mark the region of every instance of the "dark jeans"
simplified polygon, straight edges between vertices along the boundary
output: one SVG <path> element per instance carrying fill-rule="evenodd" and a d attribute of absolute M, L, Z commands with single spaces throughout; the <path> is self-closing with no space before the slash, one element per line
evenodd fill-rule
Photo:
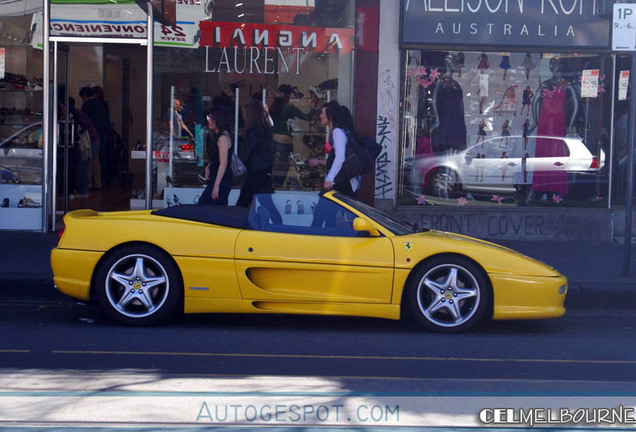
<path fill-rule="evenodd" d="M 249 207 L 254 195 L 258 193 L 268 193 L 272 192 L 272 181 L 271 172 L 265 171 L 249 172 L 246 180 L 242 185 L 239 197 L 235 206 L 245 207 L 245 208 Z"/>
<path fill-rule="evenodd" d="M 200 205 L 211 205 L 228 206 L 228 197 L 233 185 L 232 181 L 222 180 L 219 186 L 219 195 L 218 199 L 214 200 L 211 198 L 211 194 L 214 184 L 214 180 L 211 180 L 206 187 L 200 197 L 198 203 Z"/>

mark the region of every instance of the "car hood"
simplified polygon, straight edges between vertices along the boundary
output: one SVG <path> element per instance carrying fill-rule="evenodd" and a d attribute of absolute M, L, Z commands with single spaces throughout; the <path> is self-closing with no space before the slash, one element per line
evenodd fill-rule
<path fill-rule="evenodd" d="M 490 242 L 459 234 L 431 230 L 425 232 L 396 237 L 396 264 L 405 263 L 404 267 L 409 267 L 408 263 L 412 265 L 432 255 L 443 254 L 461 254 L 470 258 L 477 262 L 490 274 L 515 275 L 527 275 L 547 277 L 558 277 L 562 275 L 551 266 L 533 258 L 529 257 L 509 248 Z M 400 259 L 400 254 L 406 258 L 409 254 L 412 260 Z M 408 241 L 412 245 L 405 245 Z"/>

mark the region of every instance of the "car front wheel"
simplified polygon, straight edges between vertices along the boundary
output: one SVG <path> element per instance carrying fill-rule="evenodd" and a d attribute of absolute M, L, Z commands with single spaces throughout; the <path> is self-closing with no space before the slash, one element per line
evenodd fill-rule
<path fill-rule="evenodd" d="M 475 325 L 484 318 L 491 300 L 491 294 L 490 285 L 482 269 L 472 262 L 465 258 L 456 256 L 447 256 L 433 259 L 424 265 L 418 268 L 409 282 L 406 293 L 406 305 L 411 315 L 419 325 L 430 330 L 440 332 L 457 332 L 467 330 Z"/>
<path fill-rule="evenodd" d="M 182 294 L 182 285 L 176 264 L 165 254 L 149 246 L 140 245 L 126 247 L 106 257 L 98 269 L 95 282 L 96 296 L 100 304 L 111 317 L 124 324 L 131 325 L 150 325 L 158 323 L 166 319 L 173 314 Z"/>
<path fill-rule="evenodd" d="M 457 176 L 455 172 L 448 168 L 438 168 L 429 176 L 429 194 L 442 198 L 451 198 L 455 195 L 459 188 L 459 184 L 457 182 Z"/>

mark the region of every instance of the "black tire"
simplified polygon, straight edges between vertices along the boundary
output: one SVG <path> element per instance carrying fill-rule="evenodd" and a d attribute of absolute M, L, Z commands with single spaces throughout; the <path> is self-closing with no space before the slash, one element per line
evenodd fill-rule
<path fill-rule="evenodd" d="M 447 168 L 437 168 L 429 175 L 428 182 L 428 190 L 431 195 L 442 198 L 450 198 L 455 197 L 460 188 L 457 175 L 454 170 Z"/>
<path fill-rule="evenodd" d="M 410 279 L 406 288 L 405 299 L 406 307 L 410 315 L 420 326 L 432 331 L 448 333 L 465 331 L 473 327 L 482 320 L 489 309 L 492 297 L 490 283 L 482 269 L 473 262 L 460 256 L 439 256 L 417 268 Z"/>
<path fill-rule="evenodd" d="M 97 299 L 108 315 L 123 324 L 144 326 L 156 324 L 168 318 L 173 314 L 183 295 L 182 281 L 177 267 L 173 260 L 164 253 L 148 245 L 136 245 L 122 248 L 107 256 L 100 265 L 97 271 L 95 281 L 95 292 Z"/>

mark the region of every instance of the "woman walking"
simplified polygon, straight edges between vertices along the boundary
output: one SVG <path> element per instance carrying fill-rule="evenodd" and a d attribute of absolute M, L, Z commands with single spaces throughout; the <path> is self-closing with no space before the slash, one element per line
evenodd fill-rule
<path fill-rule="evenodd" d="M 228 205 L 228 197 L 232 187 L 233 176 L 230 167 L 232 155 L 232 142 L 230 136 L 231 120 L 229 111 L 220 107 L 214 107 L 207 116 L 208 125 L 210 132 L 208 139 L 208 154 L 209 162 L 205 169 L 205 176 L 209 181 L 197 204 L 206 205 Z"/>

